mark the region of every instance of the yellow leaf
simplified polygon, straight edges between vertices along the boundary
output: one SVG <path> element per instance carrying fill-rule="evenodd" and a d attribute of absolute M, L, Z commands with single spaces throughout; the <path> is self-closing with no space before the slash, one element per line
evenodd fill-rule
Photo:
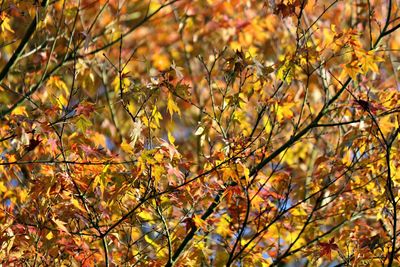
<path fill-rule="evenodd" d="M 150 124 L 150 127 L 155 128 L 159 128 L 160 126 L 160 120 L 163 118 L 160 112 L 158 111 L 156 106 L 154 106 L 154 108 L 152 112 L 152 120 L 154 120 L 154 124 Z"/>
<path fill-rule="evenodd" d="M 121 144 L 120 146 L 123 151 L 129 154 L 133 153 L 134 151 L 131 145 L 129 144 L 124 140 Z"/>
<path fill-rule="evenodd" d="M 264 259 L 266 261 L 261 263 L 262 265 L 262 267 L 265 267 L 270 266 L 274 263 L 273 262 L 272 258 L 268 257 L 270 258 Z"/>
<path fill-rule="evenodd" d="M 284 103 L 281 105 L 277 103 L 275 104 L 275 108 L 277 119 L 280 123 L 281 122 L 285 119 L 289 119 L 293 118 L 294 114 L 292 110 L 290 109 L 296 104 L 292 103 Z"/>
<path fill-rule="evenodd" d="M 307 214 L 304 209 L 300 206 L 300 207 L 293 209 L 291 213 L 292 213 L 293 216 L 307 216 Z"/>
<path fill-rule="evenodd" d="M 45 236 L 47 240 L 51 240 L 54 236 L 52 232 L 50 232 Z"/>
<path fill-rule="evenodd" d="M 171 63 L 168 57 L 164 54 L 154 54 L 152 58 L 155 69 L 156 68 L 159 70 L 165 70 L 169 68 L 171 64 Z M 154 2 L 153 0 L 152 2 Z"/>
<path fill-rule="evenodd" d="M 4 193 L 5 192 L 7 191 L 7 187 L 5 186 L 3 181 L 0 181 L 0 192 Z"/>
<path fill-rule="evenodd" d="M 140 160 L 148 164 L 155 164 L 157 163 L 155 159 L 154 158 L 154 150 L 146 150 L 145 152 L 144 150 L 139 159 Z"/>
<path fill-rule="evenodd" d="M 172 94 L 168 94 L 167 109 L 170 114 L 171 117 L 171 119 L 174 112 L 178 113 L 179 116 L 181 116 L 181 112 L 179 108 L 176 103 L 175 103 L 173 99 Z"/>
<path fill-rule="evenodd" d="M 139 213 L 137 215 L 144 220 L 149 221 L 153 220 L 152 212 L 151 214 L 149 211 L 144 210 Z"/>
<path fill-rule="evenodd" d="M 362 73 L 362 69 L 358 66 L 358 62 L 356 61 L 355 61 L 342 65 L 343 69 L 342 73 L 340 76 L 340 77 L 344 77 L 344 74 L 346 74 L 352 78 L 354 80 L 356 80 L 359 73 Z"/>
<path fill-rule="evenodd" d="M 378 67 L 376 63 L 376 62 L 380 62 L 385 61 L 381 57 L 374 55 L 374 51 L 371 51 L 373 50 L 367 52 L 361 49 L 357 49 L 359 50 L 356 50 L 356 54 L 359 59 L 359 62 L 361 65 L 362 70 L 364 74 L 368 72 L 368 70 L 372 70 L 373 72 L 378 73 L 379 71 Z"/>
<path fill-rule="evenodd" d="M 386 135 L 392 132 L 392 131 L 395 127 L 395 123 L 391 121 L 392 116 L 385 116 L 381 118 L 380 117 L 379 123 L 379 127 L 384 135 Z"/>
<path fill-rule="evenodd" d="M 197 135 L 202 135 L 204 131 L 204 128 L 201 126 L 199 126 L 194 134 Z"/>
<path fill-rule="evenodd" d="M 103 195 L 104 193 L 105 186 L 106 180 L 105 182 L 106 176 L 106 174 L 110 166 L 108 163 L 103 169 L 101 174 L 97 175 L 96 176 L 92 184 L 92 188 L 94 188 L 98 186 L 96 185 L 100 185 L 100 190 Z"/>
<path fill-rule="evenodd" d="M 194 224 L 195 222 L 196 227 L 198 227 L 204 230 L 205 232 L 207 229 L 207 225 L 206 221 L 203 220 L 200 216 L 196 215 L 193 218 Z"/>
<path fill-rule="evenodd" d="M 86 211 L 79 202 L 79 201 L 72 197 L 71 198 L 71 202 L 73 205 L 75 207 L 82 211 L 82 212 L 86 212 Z"/>
<path fill-rule="evenodd" d="M 284 64 L 278 69 L 276 76 L 276 78 L 289 84 L 290 84 L 293 78 L 293 62 L 289 61 L 291 60 L 286 60 Z"/>
<path fill-rule="evenodd" d="M 15 155 L 13 154 L 11 155 L 7 155 L 8 162 L 16 162 L 17 160 Z"/>
<path fill-rule="evenodd" d="M 352 163 L 352 154 L 351 150 L 347 150 L 347 151 L 342 159 L 342 163 L 345 165 L 350 166 Z"/>
<path fill-rule="evenodd" d="M 154 178 L 154 182 L 157 187 L 158 183 L 160 180 L 163 174 L 165 174 L 165 169 L 159 165 L 155 165 L 152 169 L 152 174 Z"/>
<path fill-rule="evenodd" d="M 382 219 L 383 217 L 383 215 L 381 211 L 378 211 L 376 214 L 376 220 L 378 221 Z"/>
<path fill-rule="evenodd" d="M 131 239 L 135 241 L 136 240 L 138 240 L 141 236 L 141 232 L 138 228 L 132 227 L 131 234 Z"/>
<path fill-rule="evenodd" d="M 24 106 L 19 106 L 17 107 L 13 110 L 11 114 L 14 115 L 23 115 L 28 116 L 28 114 L 26 110 L 26 107 Z"/>
<path fill-rule="evenodd" d="M 62 95 L 61 94 L 58 98 L 58 105 L 60 109 L 62 109 L 67 106 L 68 102 L 68 100 Z"/>
<path fill-rule="evenodd" d="M 158 1 L 151 1 L 149 7 L 149 12 L 150 14 L 156 12 L 161 6 L 160 2 L 159 4 Z"/>
<path fill-rule="evenodd" d="M 19 191 L 19 198 L 21 201 L 22 202 L 26 200 L 29 194 L 30 193 L 26 190 L 24 189 L 21 189 L 20 193 Z"/>
<path fill-rule="evenodd" d="M 58 229 L 64 232 L 69 234 L 69 232 L 67 228 L 65 226 L 66 223 L 60 220 L 54 218 L 52 219 L 55 224 L 57 225 Z"/>
<path fill-rule="evenodd" d="M 50 77 L 46 84 L 48 86 L 58 89 L 62 90 L 67 96 L 69 92 L 69 91 L 67 86 L 64 81 L 60 79 L 61 78 L 57 76 L 54 76 Z"/>
<path fill-rule="evenodd" d="M 133 102 L 134 101 L 130 101 L 128 105 L 127 106 L 127 107 L 130 113 L 131 112 L 133 114 L 137 113 L 136 112 L 136 108 Z"/>
<path fill-rule="evenodd" d="M 238 170 L 239 174 L 244 176 L 247 182 L 249 181 L 249 177 L 250 171 L 246 166 L 241 163 L 240 163 L 236 166 L 238 166 Z"/>
<path fill-rule="evenodd" d="M 164 156 L 162 156 L 164 155 L 160 153 L 156 153 L 154 156 L 154 159 L 159 163 L 163 162 L 162 161 Z"/>
<path fill-rule="evenodd" d="M 142 119 L 144 125 L 151 128 L 156 129 L 160 127 L 160 123 L 159 125 L 160 119 L 162 119 L 162 115 L 161 114 L 157 109 L 156 105 L 154 105 L 154 107 L 152 111 L 151 117 L 149 119 L 147 116 L 143 116 Z"/>
<path fill-rule="evenodd" d="M 115 78 L 112 83 L 112 85 L 114 88 L 115 93 L 119 94 L 122 90 L 122 92 L 126 92 L 131 84 L 131 82 L 129 78 L 128 71 L 124 70 L 120 76 L 119 73 Z M 121 75 L 121 79 L 120 78 Z"/>
<path fill-rule="evenodd" d="M 76 123 L 76 127 L 82 131 L 83 132 L 85 132 L 88 127 L 92 126 L 92 122 L 84 117 L 85 116 L 79 116 L 79 117 Z"/>
<path fill-rule="evenodd" d="M 14 33 L 14 32 L 10 26 L 10 24 L 9 26 L 10 20 L 6 13 L 2 12 L 1 11 L 0 17 L 1 23 L 0 27 L 2 32 L 9 31 L 9 32 Z"/>
<path fill-rule="evenodd" d="M 155 242 L 154 242 L 152 238 L 151 239 L 148 235 L 144 235 L 146 236 L 144 237 L 146 242 L 151 245 L 156 249 L 160 248 L 159 247 L 159 245 Z"/>
<path fill-rule="evenodd" d="M 230 224 L 231 218 L 226 214 L 224 214 L 221 218 L 218 224 L 217 225 L 216 229 L 216 233 L 222 236 L 222 237 L 226 237 L 229 236 L 232 232 L 230 229 Z"/>
<path fill-rule="evenodd" d="M 230 41 L 230 48 L 235 51 L 236 50 L 240 50 L 238 51 L 242 50 L 242 47 L 240 43 L 236 41 L 232 41 L 231 43 Z"/>
<path fill-rule="evenodd" d="M 266 134 L 269 135 L 272 130 L 272 125 L 269 118 L 265 116 L 264 116 L 263 120 L 264 124 L 264 129 Z"/>
<path fill-rule="evenodd" d="M 172 135 L 170 131 L 168 131 L 168 139 L 171 144 L 174 144 L 175 140 L 174 136 Z"/>
<path fill-rule="evenodd" d="M 107 147 L 106 140 L 106 136 L 103 134 L 96 132 L 92 134 L 92 140 L 96 147 L 102 146 L 103 147 Z"/>

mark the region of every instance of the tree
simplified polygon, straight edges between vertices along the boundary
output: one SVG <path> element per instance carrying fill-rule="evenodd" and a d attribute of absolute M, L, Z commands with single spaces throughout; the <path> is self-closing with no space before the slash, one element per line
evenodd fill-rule
<path fill-rule="evenodd" d="M 1 263 L 10 266 L 164 266 L 307 266 L 360 266 L 398 266 L 400 244 L 398 218 L 400 178 L 399 131 L 399 84 L 400 3 L 390 0 L 325 1 L 311 0 L 242 1 L 202 0 L 137 0 L 128 1 L 106 0 L 37 1 L 1 0 L 0 131 Z"/>

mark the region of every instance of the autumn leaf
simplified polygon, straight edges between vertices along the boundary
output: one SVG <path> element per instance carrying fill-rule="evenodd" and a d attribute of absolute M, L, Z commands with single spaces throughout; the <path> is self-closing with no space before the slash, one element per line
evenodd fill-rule
<path fill-rule="evenodd" d="M 141 120 L 139 119 L 138 119 L 133 123 L 133 127 L 130 134 L 131 140 L 130 145 L 133 149 L 134 148 L 137 141 L 141 135 L 141 133 L 144 128 Z"/>
<path fill-rule="evenodd" d="M 175 102 L 174 101 L 171 93 L 169 93 L 168 96 L 167 105 L 167 109 L 170 114 L 171 118 L 174 113 L 174 112 L 178 113 L 179 116 L 181 116 L 181 112 L 179 108 Z"/>
<path fill-rule="evenodd" d="M 292 266 L 305 261 L 311 266 L 345 265 L 400 266 L 395 239 L 400 233 L 392 224 L 398 220 L 398 189 L 400 185 L 400 94 L 398 83 L 399 33 L 398 6 L 392 1 L 314 1 L 292 0 L 258 1 L 223 0 L 191 1 L 107 1 L 2 1 L 0 16 L 0 197 L 2 201 L 0 212 L 0 260 L 2 266 L 47 266 L 53 261 L 58 266 Z"/>
<path fill-rule="evenodd" d="M 183 222 L 184 223 L 186 228 L 186 232 L 189 232 L 190 230 L 195 228 L 196 226 L 195 222 L 194 222 L 193 218 L 189 217 L 188 217 L 184 219 Z"/>
<path fill-rule="evenodd" d="M 184 176 L 182 172 L 178 169 L 175 167 L 174 167 L 170 164 L 168 164 L 167 167 L 167 171 L 168 175 L 174 177 L 178 178 L 178 180 L 183 180 Z"/>
<path fill-rule="evenodd" d="M 318 245 L 320 248 L 320 257 L 327 256 L 329 260 L 332 260 L 332 256 L 331 255 L 332 251 L 338 251 L 339 249 L 339 248 L 334 242 L 334 238 L 331 238 L 328 243 L 322 242 L 318 243 Z"/>
<path fill-rule="evenodd" d="M 345 73 L 349 76 L 354 80 L 357 80 L 357 75 L 360 73 L 362 73 L 362 70 L 359 65 L 357 61 L 355 61 L 345 64 L 342 65 L 343 69 L 343 73 Z"/>
<path fill-rule="evenodd" d="M 222 237 L 226 237 L 230 235 L 232 232 L 230 228 L 230 223 L 231 219 L 226 215 L 224 215 L 220 220 L 218 224 L 217 223 L 216 233 L 222 236 Z"/>
<path fill-rule="evenodd" d="M 73 205 L 75 207 L 81 211 L 82 212 L 86 213 L 86 211 L 79 201 L 76 199 L 72 197 L 71 198 L 71 202 Z"/>
<path fill-rule="evenodd" d="M 132 83 L 131 82 L 130 78 L 129 80 L 130 74 L 129 76 L 129 71 L 125 70 L 124 70 L 121 74 L 116 76 L 112 83 L 113 88 L 115 93 L 118 94 L 127 92 Z"/>
<path fill-rule="evenodd" d="M 26 147 L 25 145 L 25 152 L 28 152 L 34 150 L 42 141 L 38 136 L 35 140 L 35 138 L 33 135 L 32 137 L 29 141 L 29 143 Z"/>
<path fill-rule="evenodd" d="M 294 0 L 292 1 L 282 1 L 282 2 L 277 4 L 274 12 L 277 14 L 282 14 L 280 15 L 284 18 L 288 16 L 295 15 L 295 8 L 301 5 L 303 3 L 299 0 Z"/>
<path fill-rule="evenodd" d="M 193 221 L 196 227 L 200 228 L 204 231 L 207 231 L 207 222 L 203 220 L 200 216 L 196 215 L 193 216 Z"/>
<path fill-rule="evenodd" d="M 9 33 L 14 33 L 14 29 L 13 31 L 10 25 L 10 19 L 6 13 L 5 12 L 1 12 L 0 15 L 1 24 L 0 25 L 1 31 L 2 33 L 6 31 L 11 32 Z"/>
<path fill-rule="evenodd" d="M 367 73 L 370 69 L 371 70 L 376 73 L 380 72 L 379 71 L 377 63 L 382 61 L 383 63 L 384 59 L 374 54 L 375 53 L 373 50 L 367 51 L 362 50 L 357 48 L 356 53 L 357 57 L 359 58 L 359 62 L 361 66 L 363 73 Z"/>
<path fill-rule="evenodd" d="M 28 116 L 28 114 L 26 108 L 27 107 L 21 106 L 20 106 L 16 108 L 12 111 L 12 115 L 21 115 Z"/>
<path fill-rule="evenodd" d="M 183 68 L 181 67 L 176 66 L 175 61 L 173 61 L 171 65 L 171 67 L 175 72 L 178 79 L 180 80 L 184 78 L 184 76 L 182 72 Z"/>
<path fill-rule="evenodd" d="M 52 220 L 56 225 L 59 230 L 68 234 L 70 234 L 68 230 L 65 225 L 66 225 L 66 223 L 58 219 L 54 218 Z"/>
<path fill-rule="evenodd" d="M 91 125 L 92 127 L 92 122 L 88 119 L 82 116 L 79 116 L 76 123 L 76 127 L 82 132 L 85 132 Z"/>
<path fill-rule="evenodd" d="M 204 127 L 200 126 L 196 129 L 196 130 L 194 134 L 195 135 L 197 135 L 198 136 L 203 134 L 204 132 Z"/>
<path fill-rule="evenodd" d="M 81 114 L 87 117 L 89 117 L 91 113 L 93 113 L 95 110 L 94 105 L 90 103 L 80 103 L 76 108 L 76 115 L 81 115 Z"/>

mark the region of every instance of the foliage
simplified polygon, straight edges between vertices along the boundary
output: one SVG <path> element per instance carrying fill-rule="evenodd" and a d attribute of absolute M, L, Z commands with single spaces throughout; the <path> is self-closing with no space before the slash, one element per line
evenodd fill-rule
<path fill-rule="evenodd" d="M 400 8 L 398 2 L 390 0 L 325 1 L 311 0 L 229 0 L 134 0 L 128 1 L 106 0 L 35 1 L 5 0 L 0 5 L 0 193 L 0 262 L 6 266 L 173 266 L 276 266 L 289 265 L 334 266 L 400 266 L 399 211 L 400 168 L 399 119 L 400 90 L 399 81 Z"/>

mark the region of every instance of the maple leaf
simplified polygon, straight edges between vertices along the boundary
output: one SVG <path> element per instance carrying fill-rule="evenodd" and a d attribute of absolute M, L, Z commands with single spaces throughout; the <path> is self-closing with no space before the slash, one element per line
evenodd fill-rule
<path fill-rule="evenodd" d="M 318 243 L 318 244 L 320 247 L 320 257 L 327 256 L 331 261 L 331 256 L 332 250 L 338 251 L 339 249 L 339 248 L 334 242 L 334 238 L 331 238 L 328 243 L 322 242 Z"/>
<path fill-rule="evenodd" d="M 72 0 L 46 5 L 46 11 L 38 5 L 49 1 L 5 1 L 0 12 L 0 48 L 2 67 L 0 77 L 0 194 L 3 204 L 0 214 L 0 259 L 3 266 L 66 264 L 84 266 L 173 266 L 198 266 L 205 262 L 215 266 L 244 266 L 295 265 L 297 259 L 307 259 L 314 265 L 327 266 L 343 255 L 339 249 L 349 239 L 353 244 L 346 265 L 357 266 L 364 261 L 374 267 L 380 259 L 390 266 L 399 266 L 390 237 L 399 235 L 399 229 L 385 229 L 392 224 L 400 178 L 400 158 L 398 138 L 400 93 L 396 83 L 396 58 L 399 48 L 395 4 L 389 11 L 388 1 L 333 1 L 281 0 L 250 1 L 232 0 L 174 1 L 85 1 Z M 306 242 L 317 238 L 313 249 Z M 281 248 L 290 248 L 290 253 L 281 253 Z M 328 236 L 336 228 L 339 236 Z M 363 212 L 353 213 L 361 204 Z M 64 39 L 66 30 L 73 37 Z M 357 22 L 351 19 L 357 10 Z"/>
<path fill-rule="evenodd" d="M 167 110 L 169 111 L 171 117 L 171 119 L 174 112 L 178 113 L 179 116 L 181 116 L 181 112 L 175 101 L 173 100 L 172 95 L 173 94 L 168 94 L 167 106 Z"/>
<path fill-rule="evenodd" d="M 39 139 L 39 138 L 38 136 L 36 140 L 34 136 L 29 140 L 29 144 L 26 146 L 25 147 L 25 152 L 28 152 L 33 150 L 43 141 Z"/>
<path fill-rule="evenodd" d="M 189 232 L 190 230 L 195 228 L 196 226 L 196 224 L 193 219 L 194 218 L 188 217 L 186 218 L 181 222 L 185 223 L 186 231 Z"/>
<path fill-rule="evenodd" d="M 293 111 L 291 110 L 295 104 L 295 103 L 288 102 L 286 103 L 276 103 L 274 107 L 276 110 L 276 111 L 277 120 L 280 122 L 285 119 L 291 119 L 294 115 Z"/>
<path fill-rule="evenodd" d="M 57 225 L 58 229 L 68 234 L 69 234 L 69 232 L 65 225 L 66 223 L 58 219 L 54 218 L 52 219 L 55 224 Z"/>
<path fill-rule="evenodd" d="M 14 33 L 14 32 L 9 24 L 10 22 L 10 20 L 8 16 L 5 12 L 1 12 L 0 15 L 0 28 L 2 32 L 8 31 L 12 33 Z"/>
<path fill-rule="evenodd" d="M 121 74 L 122 75 L 117 75 L 113 81 L 112 84 L 114 88 L 114 92 L 119 94 L 120 93 L 122 92 L 123 93 L 127 92 L 132 83 L 130 79 L 130 76 L 128 71 L 124 70 Z"/>
<path fill-rule="evenodd" d="M 195 226 L 200 228 L 204 231 L 207 231 L 207 223 L 201 216 L 195 215 L 193 216 L 193 220 L 195 224 Z"/>
<path fill-rule="evenodd" d="M 343 71 L 343 73 L 345 73 L 350 76 L 353 80 L 356 80 L 359 73 L 362 73 L 362 70 L 357 61 L 352 61 L 352 62 L 345 64 L 342 65 Z"/>
<path fill-rule="evenodd" d="M 50 147 L 53 154 L 54 155 L 58 148 L 58 140 L 53 138 L 49 138 L 47 141 L 47 145 L 48 143 Z"/>
<path fill-rule="evenodd" d="M 362 108 L 362 110 L 369 112 L 370 112 L 375 115 L 376 115 L 377 111 L 379 110 L 383 111 L 386 110 L 383 106 L 369 101 L 367 101 L 360 99 L 356 99 L 351 102 L 357 104 L 357 106 Z"/>
<path fill-rule="evenodd" d="M 175 167 L 174 167 L 170 164 L 168 164 L 167 167 L 167 171 L 168 175 L 173 177 L 174 176 L 180 180 L 182 181 L 184 178 L 184 176 L 182 172 L 180 171 Z"/>
<path fill-rule="evenodd" d="M 143 125 L 140 119 L 137 119 L 133 124 L 133 129 L 132 129 L 130 134 L 131 140 L 131 144 L 130 142 L 131 147 L 134 147 L 137 141 L 140 136 L 143 129 Z"/>
<path fill-rule="evenodd" d="M 224 214 L 220 219 L 220 220 L 217 225 L 216 229 L 216 233 L 224 237 L 226 237 L 230 235 L 232 231 L 231 231 L 230 227 L 230 223 L 232 219 L 226 214 Z"/>
<path fill-rule="evenodd" d="M 283 1 L 280 3 L 276 5 L 274 12 L 276 14 L 281 14 L 282 17 L 285 18 L 289 16 L 296 15 L 295 12 L 295 8 L 299 6 L 302 4 L 300 0 L 295 0 L 291 1 Z"/>
<path fill-rule="evenodd" d="M 382 62 L 385 60 L 384 59 L 374 54 L 374 51 L 371 50 L 367 52 L 361 49 L 357 49 L 355 52 L 359 60 L 358 60 L 361 66 L 362 70 L 364 74 L 368 72 L 368 70 L 372 70 L 373 72 L 378 73 L 379 71 L 378 67 L 377 62 Z"/>
<path fill-rule="evenodd" d="M 181 67 L 176 66 L 175 61 L 173 61 L 170 67 L 174 70 L 179 80 L 183 79 L 184 77 L 183 73 L 182 72 L 183 68 Z"/>
<path fill-rule="evenodd" d="M 228 187 L 228 188 L 225 192 L 226 198 L 228 202 L 228 203 L 232 202 L 233 198 L 233 196 L 236 196 L 241 194 L 242 190 L 240 186 L 238 185 L 234 186 L 232 186 Z"/>
<path fill-rule="evenodd" d="M 76 122 L 76 127 L 82 131 L 83 132 L 85 132 L 87 129 L 88 128 L 93 125 L 91 121 L 85 117 L 83 116 L 79 116 Z"/>
<path fill-rule="evenodd" d="M 81 151 L 85 152 L 85 156 L 89 157 L 92 156 L 98 157 L 102 155 L 102 153 L 100 149 L 91 147 L 90 145 L 86 145 L 82 144 L 78 146 L 83 150 Z"/>
<path fill-rule="evenodd" d="M 51 76 L 47 82 L 47 86 L 55 87 L 56 88 L 61 90 L 66 94 L 68 94 L 68 88 L 64 81 L 58 76 Z"/>
<path fill-rule="evenodd" d="M 160 139 L 161 143 L 160 145 L 161 147 L 161 151 L 168 155 L 171 161 L 174 157 L 178 158 L 182 157 L 181 156 L 177 149 L 178 148 L 174 146 L 176 145 L 171 144 L 166 141 L 162 139 Z"/>
<path fill-rule="evenodd" d="M 95 111 L 94 105 L 90 103 L 79 103 L 75 110 L 76 110 L 76 115 L 80 115 L 82 114 L 87 117 L 93 112 Z"/>

